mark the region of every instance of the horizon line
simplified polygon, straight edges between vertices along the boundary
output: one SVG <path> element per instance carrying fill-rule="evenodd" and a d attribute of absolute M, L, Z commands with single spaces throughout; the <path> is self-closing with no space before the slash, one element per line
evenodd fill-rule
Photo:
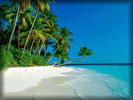
<path fill-rule="evenodd" d="M 82 63 L 80 64 L 65 64 L 68 65 L 133 65 L 133 63 Z"/>

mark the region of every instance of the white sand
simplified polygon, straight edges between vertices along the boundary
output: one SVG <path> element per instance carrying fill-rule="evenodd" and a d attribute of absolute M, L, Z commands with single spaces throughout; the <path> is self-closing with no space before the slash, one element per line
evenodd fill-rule
<path fill-rule="evenodd" d="M 47 79 L 53 77 L 62 77 L 66 75 L 62 73 L 64 73 L 74 71 L 74 69 L 65 67 L 59 67 L 55 68 L 57 67 L 47 66 L 41 66 L 39 67 L 22 67 L 10 68 L 7 70 L 3 72 L 4 76 L 3 85 L 4 83 L 3 87 L 3 91 L 1 92 L 6 93 L 19 92 L 31 87 L 36 86 L 43 80 L 41 79 Z"/>

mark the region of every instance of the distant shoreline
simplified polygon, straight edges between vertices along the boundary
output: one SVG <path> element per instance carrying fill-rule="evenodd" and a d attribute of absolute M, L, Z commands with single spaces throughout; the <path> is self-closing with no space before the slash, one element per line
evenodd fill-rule
<path fill-rule="evenodd" d="M 133 65 L 133 63 L 94 63 L 90 64 L 67 64 L 64 66 L 75 65 Z"/>

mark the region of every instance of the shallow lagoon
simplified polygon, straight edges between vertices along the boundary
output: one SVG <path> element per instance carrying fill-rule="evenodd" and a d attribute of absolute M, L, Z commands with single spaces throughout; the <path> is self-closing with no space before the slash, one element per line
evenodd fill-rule
<path fill-rule="evenodd" d="M 96 65 L 84 65 L 86 66 L 81 65 L 77 65 L 75 66 L 69 66 L 67 67 L 72 67 L 76 69 L 76 71 L 77 77 L 75 79 L 65 82 L 65 83 L 70 85 L 73 89 L 74 88 L 77 93 L 81 98 L 85 100 L 89 97 L 112 97 L 116 98 L 123 97 L 125 99 L 129 99 L 130 94 L 129 93 L 129 78 L 130 66 L 126 65 L 127 66 L 120 66 L 114 65 L 116 66 L 109 65 L 111 66 L 103 65 L 98 66 Z"/>

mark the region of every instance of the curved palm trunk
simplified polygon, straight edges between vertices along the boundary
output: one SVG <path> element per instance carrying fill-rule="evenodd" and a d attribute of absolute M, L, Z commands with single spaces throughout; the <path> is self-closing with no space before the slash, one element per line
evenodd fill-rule
<path fill-rule="evenodd" d="M 56 62 L 53 63 L 53 67 L 56 63 L 58 63 L 59 58 L 57 58 Z"/>
<path fill-rule="evenodd" d="M 40 55 L 42 47 L 46 40 L 44 41 L 43 42 L 39 50 L 38 55 Z"/>
<path fill-rule="evenodd" d="M 24 54 L 24 52 L 28 42 L 29 37 L 33 28 L 37 18 L 39 12 L 39 8 L 38 7 L 35 18 L 32 24 L 32 26 L 27 37 L 26 42 L 24 46 L 23 52 L 22 53 L 22 57 Z"/>
<path fill-rule="evenodd" d="M 35 41 L 35 37 L 34 40 L 33 39 L 32 44 L 30 50 L 30 55 Z"/>
<path fill-rule="evenodd" d="M 49 58 L 47 62 L 48 64 L 49 62 L 51 60 L 58 49 L 58 47 L 52 55 L 51 55 L 50 59 Z"/>
<path fill-rule="evenodd" d="M 85 59 L 85 55 L 82 60 L 75 60 L 68 62 L 62 64 L 56 65 L 55 64 L 55 68 L 56 66 L 60 66 L 68 64 L 74 62 L 81 62 Z"/>
<path fill-rule="evenodd" d="M 16 17 L 15 22 L 15 24 L 11 34 L 8 46 L 8 50 L 9 50 L 12 38 L 16 27 L 17 19 L 18 21 L 18 16 L 20 9 L 20 5 L 19 5 Z"/>

